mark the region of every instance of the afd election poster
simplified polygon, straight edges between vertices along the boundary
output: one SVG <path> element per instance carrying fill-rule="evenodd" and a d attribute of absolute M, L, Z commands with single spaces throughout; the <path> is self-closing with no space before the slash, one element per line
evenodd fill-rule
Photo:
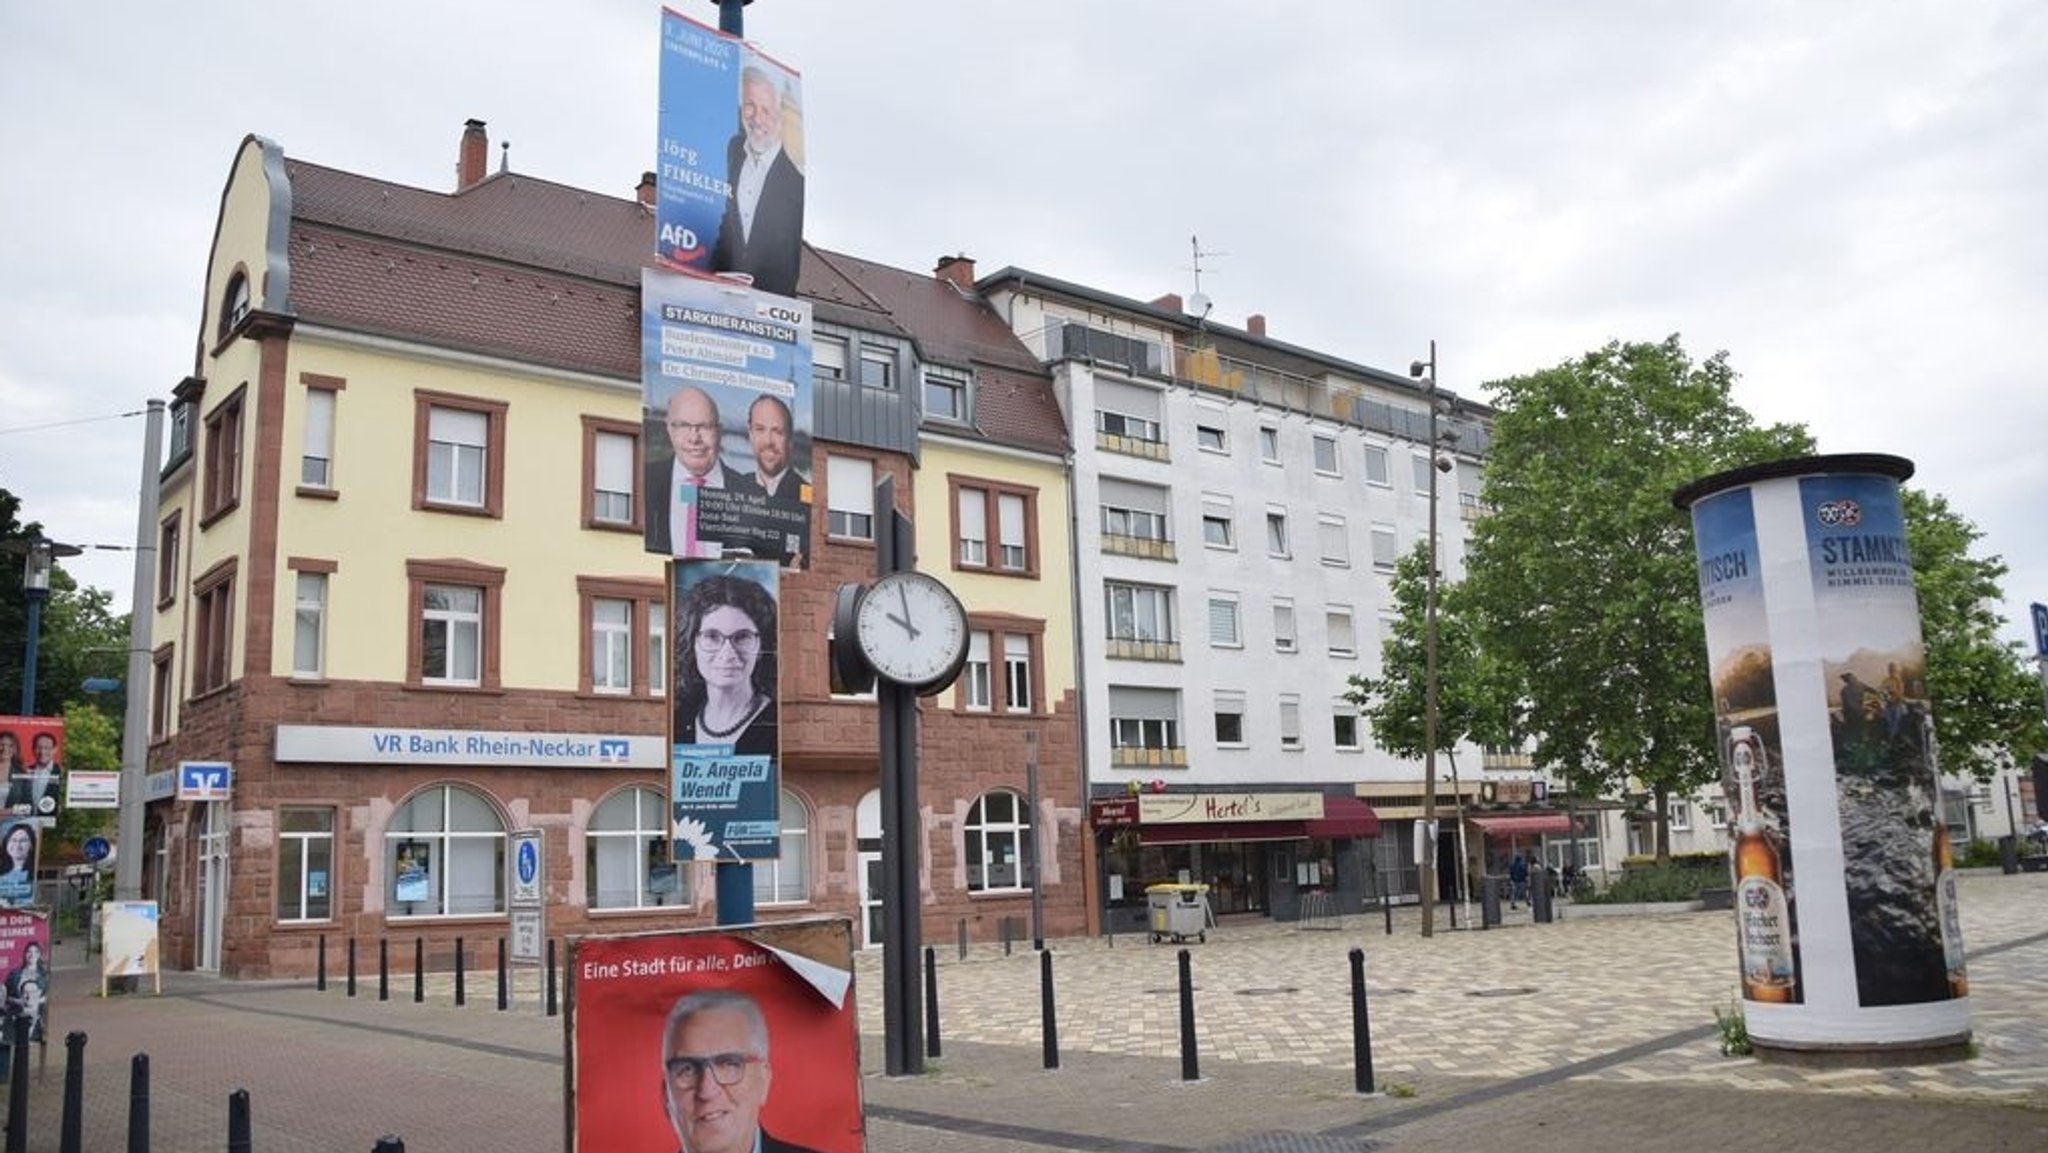
<path fill-rule="evenodd" d="M 645 545 L 649 551 L 684 559 L 748 558 L 801 566 L 808 546 L 812 495 L 811 307 L 806 301 L 768 296 L 728 283 L 644 269 L 642 323 L 645 468 Z"/>
<path fill-rule="evenodd" d="M 844 918 L 813 918 L 745 928 L 574 938 L 569 949 L 567 1044 L 571 1151 L 763 1150 L 784 1153 L 858 1153 L 865 1148 L 859 1082 L 859 1049 L 852 985 L 851 922 Z"/>
<path fill-rule="evenodd" d="M 768 860 L 779 856 L 779 729 L 777 707 L 778 568 L 772 563 L 756 561 L 671 565 L 677 643 L 671 693 L 671 813 L 674 860 Z"/>
<path fill-rule="evenodd" d="M 63 802 L 64 721 L 59 717 L 0 716 L 0 772 L 5 774 L 7 783 L 6 806 L 14 814 L 53 818 Z"/>
<path fill-rule="evenodd" d="M 759 291 L 794 297 L 800 264 L 805 187 L 802 98 L 798 74 L 738 40 L 665 8 L 662 14 L 657 155 L 657 258 L 667 265 L 701 275 L 739 275 Z"/>

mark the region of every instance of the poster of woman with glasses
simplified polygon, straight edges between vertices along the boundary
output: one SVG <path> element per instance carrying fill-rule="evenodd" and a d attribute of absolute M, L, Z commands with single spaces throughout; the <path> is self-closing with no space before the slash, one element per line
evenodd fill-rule
<path fill-rule="evenodd" d="M 773 859 L 778 853 L 777 599 L 779 570 L 771 561 L 675 564 L 675 665 L 672 686 L 672 805 L 676 859 Z"/>

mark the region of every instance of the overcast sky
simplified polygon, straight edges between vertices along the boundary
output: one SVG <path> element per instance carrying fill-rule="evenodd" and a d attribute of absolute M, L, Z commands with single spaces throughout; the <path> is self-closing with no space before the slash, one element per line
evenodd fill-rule
<path fill-rule="evenodd" d="M 1486 381 L 1550 366 L 1610 341 L 1681 336 L 1698 358 L 1725 349 L 1741 376 L 1737 398 L 1762 420 L 1807 423 L 1826 452 L 1893 452 L 1918 462 L 1917 484 L 1948 497 L 2008 563 L 2008 635 L 2026 637 L 2026 602 L 2048 599 L 2048 388 L 2048 6 L 2021 0 L 1693 3 L 1249 3 L 1244 0 L 760 0 L 747 9 L 748 38 L 804 74 L 810 240 L 917 271 L 947 253 L 972 255 L 982 273 L 1013 264 L 1140 299 L 1195 289 L 1190 237 L 1200 236 L 1201 286 L 1226 324 L 1263 312 L 1273 337 L 1400 372 L 1436 338 L 1444 387 L 1481 395 Z M 229 161 L 245 134 L 266 135 L 295 158 L 449 191 L 462 121 L 481 117 L 515 171 L 622 197 L 654 162 L 659 7 L 641 0 L 354 0 L 346 5 L 209 0 L 129 6 L 0 4 L 0 250 L 0 481 L 55 538 L 86 544 L 133 542 L 143 428 L 137 410 L 193 370 L 206 258 Z M 66 569 L 129 602 L 129 555 L 91 551 Z M 682 13 L 715 25 L 715 3 L 676 0 Z"/>

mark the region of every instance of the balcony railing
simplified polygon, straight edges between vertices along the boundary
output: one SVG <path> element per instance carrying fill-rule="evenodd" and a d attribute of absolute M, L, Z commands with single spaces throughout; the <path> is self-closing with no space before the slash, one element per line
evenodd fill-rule
<path fill-rule="evenodd" d="M 1170 461 L 1169 447 L 1165 442 L 1132 437 L 1098 430 L 1096 438 L 1098 448 L 1105 451 L 1160 461 Z"/>
<path fill-rule="evenodd" d="M 1107 655 L 1112 658 L 1147 661 L 1178 662 L 1182 659 L 1180 642 L 1173 642 L 1118 638 L 1108 638 Z"/>
<path fill-rule="evenodd" d="M 1103 553 L 1174 562 L 1177 558 L 1173 541 L 1154 538 L 1105 533 L 1100 541 Z"/>
<path fill-rule="evenodd" d="M 1181 747 L 1157 748 L 1117 747 L 1112 749 L 1112 765 L 1118 767 L 1185 767 L 1187 763 L 1186 749 Z"/>

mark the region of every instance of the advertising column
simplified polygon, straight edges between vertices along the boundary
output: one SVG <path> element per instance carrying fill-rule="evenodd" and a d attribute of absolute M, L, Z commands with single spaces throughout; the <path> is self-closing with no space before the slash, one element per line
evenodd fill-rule
<path fill-rule="evenodd" d="M 1702 479 L 1676 493 L 1675 502 L 1692 512 L 1724 788 L 1736 817 L 1734 871 L 1739 969 L 1750 1037 L 1762 1049 L 1889 1049 L 1955 1046 L 1969 1039 L 1967 984 L 1938 794 L 1925 656 L 1898 484 L 1912 474 L 1911 462 L 1894 456 L 1856 454 L 1781 461 Z"/>

